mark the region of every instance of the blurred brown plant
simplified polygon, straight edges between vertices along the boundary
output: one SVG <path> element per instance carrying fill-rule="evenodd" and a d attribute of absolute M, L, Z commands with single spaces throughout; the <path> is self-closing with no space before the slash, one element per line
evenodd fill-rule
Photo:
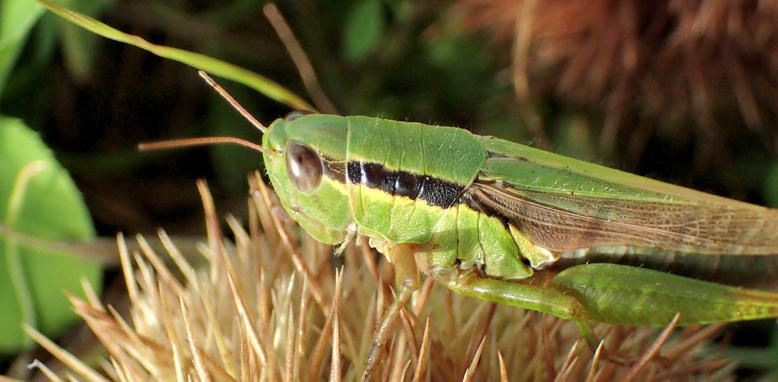
<path fill-rule="evenodd" d="M 742 136 L 745 130 L 759 138 L 768 150 L 775 152 L 778 118 L 778 0 L 666 0 L 658 1 L 620 0 L 459 0 L 456 8 L 471 30 L 488 30 L 506 58 L 512 61 L 515 90 L 519 100 L 525 106 L 539 99 L 553 98 L 572 108 L 582 108 L 604 122 L 601 140 L 604 149 L 612 150 L 617 140 L 626 137 L 628 147 L 639 152 L 646 137 L 654 134 L 675 139 L 694 137 L 699 140 L 698 147 L 708 154 L 727 152 L 727 142 Z"/>

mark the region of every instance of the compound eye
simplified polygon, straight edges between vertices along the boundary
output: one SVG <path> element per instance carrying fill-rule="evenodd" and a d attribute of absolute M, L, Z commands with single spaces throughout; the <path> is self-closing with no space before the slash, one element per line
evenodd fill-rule
<path fill-rule="evenodd" d="M 323 171 L 321 160 L 317 153 L 310 148 L 302 144 L 291 141 L 286 143 L 285 152 L 285 159 L 288 177 L 292 185 L 297 189 L 302 192 L 308 193 L 317 188 L 321 181 Z"/>
<path fill-rule="evenodd" d="M 303 116 L 311 114 L 315 114 L 313 112 L 305 110 L 297 110 L 295 111 L 290 112 L 284 117 L 284 121 L 289 122 L 293 121 Z"/>

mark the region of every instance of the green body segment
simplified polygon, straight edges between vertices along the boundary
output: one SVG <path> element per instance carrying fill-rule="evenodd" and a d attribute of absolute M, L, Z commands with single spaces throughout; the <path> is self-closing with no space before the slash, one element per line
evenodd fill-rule
<path fill-rule="evenodd" d="M 476 177 L 486 158 L 486 152 L 470 133 L 460 129 L 356 116 L 348 117 L 347 162 L 350 162 L 348 188 L 353 218 L 360 228 L 360 233 L 391 243 L 426 243 L 430 241 L 441 218 L 450 205 L 432 206 L 419 199 L 390 193 L 378 188 L 373 188 L 354 179 L 364 174 L 353 174 L 357 162 L 380 170 L 390 185 L 402 183 L 399 177 L 415 177 L 418 189 L 432 184 L 424 179 L 444 179 L 463 188 L 469 186 Z"/>
<path fill-rule="evenodd" d="M 465 130 L 451 127 L 429 125 L 413 122 L 404 122 L 361 116 L 345 117 L 348 124 L 348 137 L 347 142 L 348 160 L 382 164 L 387 170 L 404 171 L 428 176 L 464 186 L 471 184 L 478 174 L 487 158 L 487 153 L 485 149 L 474 135 Z"/>
<path fill-rule="evenodd" d="M 773 264 L 778 253 L 778 213 L 774 210 L 722 198 L 587 163 L 494 138 L 477 136 L 460 129 L 363 117 L 311 115 L 289 121 L 279 120 L 271 125 L 262 143 L 270 152 L 265 157 L 268 174 L 285 209 L 312 235 L 324 243 L 337 244 L 357 233 L 368 236 L 386 256 L 393 246 L 412 246 L 418 267 L 446 286 L 467 295 L 546 312 L 580 322 L 597 321 L 629 325 L 666 325 L 679 310 L 682 324 L 699 324 L 778 316 L 778 294 L 738 288 L 626 265 L 586 264 L 559 268 L 565 258 L 577 256 L 580 263 L 599 254 L 606 262 L 622 250 L 624 257 L 634 252 L 660 262 L 680 258 L 686 268 L 715 267 L 721 255 L 731 259 L 744 254 Z M 291 142 L 308 147 L 321 162 L 323 176 L 315 189 L 301 190 L 291 182 L 284 156 L 285 146 Z"/>
<path fill-rule="evenodd" d="M 499 219 L 474 210 L 462 204 L 460 204 L 447 210 L 435 228 L 434 235 L 424 247 L 427 264 L 426 268 L 451 268 L 458 264 L 464 269 L 475 268 L 495 278 L 503 280 L 525 279 L 533 275 L 533 270 L 521 261 L 520 251 L 509 231 L 505 227 Z"/>

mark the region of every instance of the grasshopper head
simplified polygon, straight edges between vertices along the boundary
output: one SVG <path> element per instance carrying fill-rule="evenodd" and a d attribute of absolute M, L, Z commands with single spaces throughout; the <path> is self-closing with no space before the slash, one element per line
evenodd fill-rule
<path fill-rule="evenodd" d="M 201 70 L 200 75 L 209 84 L 251 123 L 264 133 L 262 146 L 238 138 L 222 137 L 191 138 L 138 145 L 141 150 L 151 150 L 222 143 L 238 144 L 263 153 L 267 171 L 273 186 L 284 208 L 304 229 L 318 240 L 327 244 L 337 244 L 346 240 L 346 231 L 352 219 L 346 188 L 346 157 L 348 122 L 345 117 L 318 114 L 306 115 L 301 112 L 293 112 L 283 119 L 278 119 L 266 128 L 250 114 L 209 76 Z"/>
<path fill-rule="evenodd" d="M 318 114 L 304 115 L 295 112 L 272 123 L 263 137 L 264 157 L 268 175 L 283 207 L 307 232 L 323 243 L 334 244 L 342 242 L 346 236 L 345 232 L 352 219 L 345 182 L 346 176 L 346 159 L 347 121 L 344 117 Z"/>

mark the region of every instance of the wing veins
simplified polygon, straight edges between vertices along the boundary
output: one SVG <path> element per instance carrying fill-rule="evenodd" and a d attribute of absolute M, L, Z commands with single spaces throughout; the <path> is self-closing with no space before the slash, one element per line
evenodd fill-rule
<path fill-rule="evenodd" d="M 778 232 L 778 213 L 758 214 L 752 211 L 740 211 L 745 217 L 739 217 L 738 211 L 724 206 L 712 214 L 708 211 L 712 206 L 670 204 L 666 205 L 654 203 L 654 209 L 624 216 L 619 220 L 589 215 L 534 200 L 520 193 L 537 193 L 500 183 L 476 181 L 467 191 L 469 198 L 486 209 L 499 212 L 526 235 L 535 244 L 550 250 L 564 251 L 608 245 L 631 245 L 704 254 L 738 253 L 759 254 L 778 254 L 778 240 L 766 236 L 765 232 Z M 685 220 L 678 224 L 672 224 L 672 220 L 665 220 L 657 224 L 649 224 L 639 219 L 652 215 L 662 217 L 666 214 L 694 216 L 701 212 L 707 213 L 705 217 Z M 629 210 L 624 201 L 608 199 L 608 203 L 620 210 Z M 596 198 L 571 195 L 565 197 L 587 203 L 597 202 Z M 710 219 L 733 217 L 732 221 L 721 223 Z M 775 210 L 762 209 L 771 213 Z M 593 205 L 585 204 L 591 209 Z M 625 221 L 630 218 L 636 221 Z"/>

